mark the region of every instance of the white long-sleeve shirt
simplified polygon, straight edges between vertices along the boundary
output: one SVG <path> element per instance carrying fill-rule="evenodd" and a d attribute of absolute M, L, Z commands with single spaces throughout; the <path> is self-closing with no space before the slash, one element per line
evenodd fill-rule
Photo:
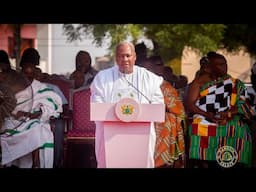
<path fill-rule="evenodd" d="M 91 85 L 91 102 L 104 103 L 115 103 L 119 100 L 126 97 L 132 98 L 139 103 L 156 103 L 154 104 L 164 103 L 163 96 L 160 87 L 163 81 L 162 77 L 158 76 L 142 67 L 137 66 L 135 65 L 133 69 L 133 73 L 129 74 L 125 74 L 120 72 L 117 65 L 112 67 L 101 71 L 95 76 L 94 80 Z M 104 139 L 104 130 L 101 122 L 96 122 L 96 134 L 95 149 L 97 162 L 99 168 L 105 168 L 106 166 L 105 158 Z M 154 168 L 154 156 L 155 142 L 156 138 L 154 125 L 152 122 L 151 125 L 148 162 L 147 168 Z"/>

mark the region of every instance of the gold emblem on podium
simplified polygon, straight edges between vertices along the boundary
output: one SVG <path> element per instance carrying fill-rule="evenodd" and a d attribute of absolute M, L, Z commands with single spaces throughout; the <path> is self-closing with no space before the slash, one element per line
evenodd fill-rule
<path fill-rule="evenodd" d="M 123 98 L 116 103 L 115 108 L 115 113 L 118 119 L 124 122 L 127 122 L 136 121 L 137 117 L 138 118 L 140 110 L 139 105 L 134 99 L 130 98 Z"/>
<path fill-rule="evenodd" d="M 122 114 L 126 115 L 130 115 L 133 114 L 134 108 L 134 106 L 130 105 L 123 105 L 121 106 Z"/>

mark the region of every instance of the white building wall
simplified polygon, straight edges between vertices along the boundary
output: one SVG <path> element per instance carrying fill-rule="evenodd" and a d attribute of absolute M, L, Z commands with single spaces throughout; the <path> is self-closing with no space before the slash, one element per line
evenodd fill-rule
<path fill-rule="evenodd" d="M 63 33 L 62 24 L 52 24 L 52 67 L 51 73 L 62 74 L 66 75 L 64 74 L 71 73 L 75 68 L 75 57 L 78 52 L 78 51 L 83 50 L 87 51 L 91 54 L 92 60 L 92 65 L 94 65 L 96 57 L 105 56 L 108 52 L 107 53 L 107 48 L 106 46 L 102 48 L 98 48 L 93 44 L 92 43 L 92 39 L 83 40 L 81 43 L 81 41 L 77 41 L 70 43 L 67 42 L 67 38 Z"/>
<path fill-rule="evenodd" d="M 245 82 L 250 82 L 251 68 L 252 64 L 251 63 L 252 60 L 249 54 L 248 53 L 244 53 L 244 51 L 241 51 L 237 54 L 226 54 L 225 52 L 221 51 L 219 51 L 219 53 L 224 55 L 227 60 L 228 66 L 228 74 Z"/>
<path fill-rule="evenodd" d="M 39 66 L 42 70 L 44 72 L 49 72 L 50 70 L 49 68 L 51 64 L 50 62 L 51 58 L 49 56 L 49 52 L 48 54 L 49 48 L 49 30 L 48 32 L 49 26 L 46 24 L 37 24 L 37 36 L 35 48 L 39 51 L 40 57 L 40 66 Z"/>

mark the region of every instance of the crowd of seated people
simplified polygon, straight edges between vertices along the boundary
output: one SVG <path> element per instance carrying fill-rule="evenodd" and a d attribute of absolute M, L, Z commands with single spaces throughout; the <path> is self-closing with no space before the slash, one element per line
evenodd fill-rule
<path fill-rule="evenodd" d="M 253 65 L 251 72 L 251 81 L 252 85 L 246 88 L 243 82 L 230 76 L 227 72 L 227 62 L 224 56 L 215 52 L 210 52 L 200 60 L 200 68 L 193 81 L 189 83 L 186 76 L 174 74 L 171 67 L 164 64 L 163 59 L 158 55 L 148 56 L 145 46 L 141 45 L 137 49 L 144 48 L 136 64 L 140 67 L 144 67 L 156 74 L 163 77 L 164 81 L 161 87 L 166 107 L 165 121 L 161 123 L 155 123 L 157 137 L 155 153 L 155 167 L 177 168 L 186 167 L 220 167 L 216 160 L 216 147 L 212 142 L 217 142 L 219 147 L 223 145 L 223 140 L 229 140 L 231 146 L 235 148 L 240 154 L 238 160 L 237 167 L 256 167 L 256 130 L 255 110 L 256 100 L 256 64 Z M 24 168 L 58 168 L 65 167 L 64 146 L 66 135 L 72 124 L 67 125 L 66 120 L 72 121 L 73 117 L 70 107 L 70 93 L 75 90 L 89 89 L 94 78 L 98 72 L 92 66 L 90 53 L 82 50 L 77 53 L 74 64 L 74 70 L 70 76 L 44 73 L 40 68 L 40 54 L 35 48 L 29 48 L 24 51 L 19 64 L 21 69 L 16 70 L 11 67 L 7 52 L 0 50 L 0 115 L 1 166 L 6 167 L 14 166 Z M 228 101 L 224 104 L 215 98 L 215 104 L 208 103 L 209 95 L 222 95 L 216 87 L 224 87 L 227 83 L 230 87 L 221 100 Z M 219 130 L 224 128 L 228 131 L 233 132 L 235 136 L 220 134 Z M 237 126 L 235 131 L 232 127 L 236 121 L 244 126 Z M 241 140 L 244 144 L 239 148 L 234 144 Z M 60 81 L 70 83 L 66 87 L 61 85 Z M 215 132 L 206 131 L 210 126 Z M 236 131 L 240 129 L 241 135 Z M 25 135 L 25 141 L 21 134 Z M 31 146 L 27 147 L 29 141 Z M 3 95 L 7 95 L 5 100 Z M 16 145 L 11 144 L 15 141 Z"/>

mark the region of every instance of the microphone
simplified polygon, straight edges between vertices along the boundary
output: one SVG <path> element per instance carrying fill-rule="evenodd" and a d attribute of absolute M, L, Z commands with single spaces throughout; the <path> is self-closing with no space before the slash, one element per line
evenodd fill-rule
<path fill-rule="evenodd" d="M 140 94 L 151 104 L 152 102 L 148 97 L 141 92 L 138 88 L 133 85 L 134 84 L 130 82 L 126 77 L 126 73 L 125 72 L 127 71 L 124 71 L 124 77 L 128 84 L 128 85 L 132 87 Z"/>

